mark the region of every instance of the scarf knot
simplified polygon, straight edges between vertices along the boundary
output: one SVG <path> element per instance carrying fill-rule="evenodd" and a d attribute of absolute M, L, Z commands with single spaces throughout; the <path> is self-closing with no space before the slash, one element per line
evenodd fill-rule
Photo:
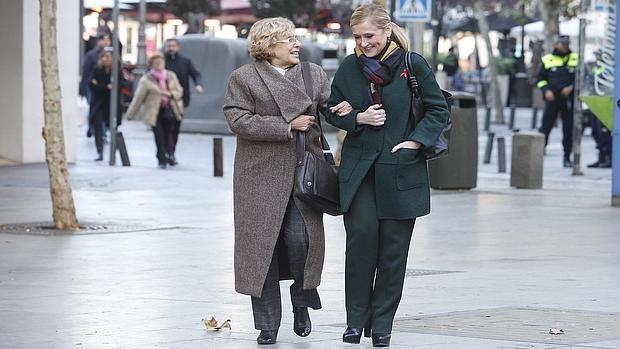
<path fill-rule="evenodd" d="M 405 51 L 393 41 L 389 41 L 384 50 L 375 57 L 366 57 L 359 48 L 355 49 L 358 64 L 363 74 L 369 82 L 368 92 L 364 99 L 364 107 L 365 109 L 374 104 L 382 104 L 382 87 L 389 84 L 395 76 L 396 70 L 403 61 Z"/>

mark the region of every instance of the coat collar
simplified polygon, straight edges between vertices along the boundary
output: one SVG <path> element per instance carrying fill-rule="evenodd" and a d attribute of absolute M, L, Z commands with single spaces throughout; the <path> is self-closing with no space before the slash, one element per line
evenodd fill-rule
<path fill-rule="evenodd" d="M 266 85 L 276 104 L 280 110 L 282 116 L 288 123 L 300 115 L 305 113 L 312 106 L 312 102 L 303 89 L 300 87 L 298 82 L 302 81 L 300 65 L 297 65 L 289 69 L 283 76 L 278 72 L 266 61 L 259 61 L 254 64 L 257 73 Z"/>

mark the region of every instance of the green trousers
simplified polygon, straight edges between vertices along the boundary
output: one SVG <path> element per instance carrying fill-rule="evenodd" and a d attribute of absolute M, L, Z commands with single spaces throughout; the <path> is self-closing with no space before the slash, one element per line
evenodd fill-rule
<path fill-rule="evenodd" d="M 414 227 L 415 219 L 401 220 L 378 219 L 375 196 L 376 190 L 374 171 L 371 169 L 360 186 L 349 210 L 344 216 L 346 235 L 345 288 L 347 326 L 358 328 L 371 327 L 374 334 L 386 334 L 391 333 L 393 320 L 402 295 L 409 247 Z"/>

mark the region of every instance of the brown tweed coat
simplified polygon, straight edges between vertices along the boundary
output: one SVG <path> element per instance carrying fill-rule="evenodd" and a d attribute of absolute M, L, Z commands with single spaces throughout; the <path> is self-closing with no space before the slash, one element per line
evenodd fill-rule
<path fill-rule="evenodd" d="M 283 77 L 268 62 L 260 61 L 239 68 L 231 74 L 223 110 L 230 128 L 237 136 L 237 145 L 234 166 L 234 209 L 235 243 L 234 255 L 235 287 L 237 292 L 257 297 L 261 296 L 263 286 L 276 244 L 288 201 L 292 192 L 296 162 L 295 139 L 289 131 L 289 123 L 300 114 L 317 115 L 317 105 L 326 105 L 330 92 L 330 84 L 325 73 L 319 66 L 311 64 L 311 73 L 313 80 L 314 100 L 310 101 L 305 92 L 300 65 L 290 68 Z M 322 213 L 316 211 L 296 199 L 296 204 L 304 219 L 309 240 L 309 247 L 304 276 L 304 289 L 315 289 L 320 283 L 324 257 L 324 233 Z M 315 124 L 306 137 L 308 149 L 317 154 L 322 154 L 319 139 L 319 129 Z M 280 279 L 289 278 L 284 267 L 280 267 Z"/>

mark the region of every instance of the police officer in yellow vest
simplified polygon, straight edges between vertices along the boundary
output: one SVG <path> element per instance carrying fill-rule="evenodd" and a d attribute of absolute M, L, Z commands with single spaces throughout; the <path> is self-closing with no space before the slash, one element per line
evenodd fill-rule
<path fill-rule="evenodd" d="M 590 112 L 591 122 L 590 121 L 592 136 L 596 143 L 596 147 L 599 152 L 597 161 L 586 166 L 589 168 L 611 168 L 612 164 L 611 160 L 612 144 L 612 137 L 611 132 L 595 115 Z M 586 86 L 590 88 L 592 94 L 596 93 L 596 89 L 594 87 L 596 79 L 604 72 L 604 68 L 601 66 L 597 66 L 595 62 L 593 68 L 592 66 L 589 73 L 586 77 Z M 598 63 L 601 59 L 601 51 L 597 49 L 594 54 Z M 602 91 L 612 95 L 613 91 L 606 91 Z"/>
<path fill-rule="evenodd" d="M 563 141 L 562 141 L 564 152 L 563 167 L 573 167 L 570 158 L 572 147 L 573 109 L 573 90 L 575 78 L 575 72 L 578 61 L 578 55 L 569 49 L 569 45 L 570 41 L 568 36 L 560 36 L 555 44 L 553 53 L 542 56 L 542 65 L 538 75 L 538 86 L 542 91 L 545 103 L 542 126 L 539 131 L 545 134 L 546 142 L 548 142 L 549 134 L 555 123 L 558 113 L 561 113 L 563 133 Z"/>

